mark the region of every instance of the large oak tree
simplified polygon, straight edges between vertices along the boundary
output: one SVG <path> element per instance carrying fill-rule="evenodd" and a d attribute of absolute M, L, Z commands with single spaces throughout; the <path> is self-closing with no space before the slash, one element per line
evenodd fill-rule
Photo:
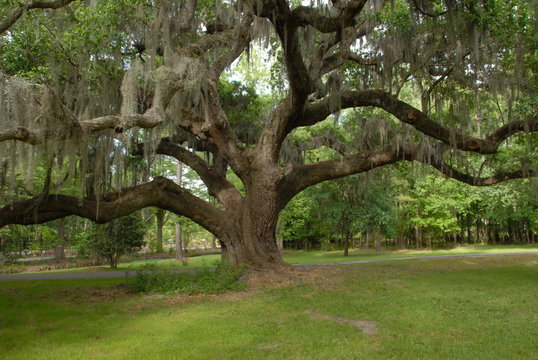
<path fill-rule="evenodd" d="M 0 155 L 2 159 L 2 203 L 0 224 L 34 224 L 74 215 L 103 223 L 152 205 L 192 219 L 220 239 L 226 256 L 232 261 L 263 267 L 283 265 L 274 237 L 278 214 L 296 194 L 315 184 L 402 161 L 422 162 L 459 181 L 481 186 L 533 175 L 532 161 L 523 158 L 496 172 L 475 164 L 483 159 L 465 154 L 494 156 L 507 147 L 507 140 L 524 132 L 530 135 L 517 140 L 535 144 L 538 119 L 534 107 L 518 116 L 512 105 L 536 86 L 536 55 L 532 40 L 536 30 L 533 10 L 526 1 L 461 0 L 356 0 L 310 1 L 264 0 L 212 1 L 183 0 L 57 1 L 8 2 L 1 13 L 2 50 L 15 53 L 27 37 L 43 40 L 43 48 L 26 47 L 20 67 L 26 69 L 24 80 L 8 60 L 0 73 Z M 273 59 L 274 80 L 284 90 L 266 116 L 253 122 L 251 131 L 231 121 L 219 93 L 219 79 L 243 56 L 260 47 Z M 300 127 L 311 127 L 331 117 L 337 125 L 340 112 L 375 107 L 382 135 L 377 140 L 344 146 L 329 136 L 320 136 L 301 144 L 289 140 Z M 168 178 L 154 173 L 155 163 L 161 155 L 172 157 L 194 169 L 215 201 L 207 201 Z M 299 155 L 311 147 L 333 147 L 334 159 L 308 163 Z M 44 164 L 46 171 L 37 194 L 20 177 L 31 177 L 36 163 Z M 482 103 L 495 103 L 498 107 L 498 120 L 481 112 Z M 229 178 L 230 171 L 242 182 L 239 190 Z M 365 140 L 373 127 L 363 126 Z M 357 112 L 357 124 L 366 121 Z"/>

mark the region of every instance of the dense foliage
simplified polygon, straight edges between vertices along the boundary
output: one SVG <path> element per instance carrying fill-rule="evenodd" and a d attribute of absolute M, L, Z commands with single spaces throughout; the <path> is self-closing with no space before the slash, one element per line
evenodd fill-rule
<path fill-rule="evenodd" d="M 405 167 L 372 176 L 368 179 L 353 177 L 344 180 L 356 189 L 354 197 L 363 198 L 362 202 L 350 203 L 342 182 L 324 183 L 297 196 L 282 213 L 281 226 L 285 247 L 300 248 L 345 249 L 347 240 L 353 246 L 366 248 L 376 246 L 375 240 L 380 240 L 383 246 L 404 248 L 413 247 L 420 248 L 427 247 L 431 248 L 448 247 L 469 244 L 535 244 L 538 237 L 538 182 L 525 180 L 499 185 L 490 188 L 474 188 L 440 176 L 435 173 Z M 374 178 L 383 177 L 382 182 Z"/>

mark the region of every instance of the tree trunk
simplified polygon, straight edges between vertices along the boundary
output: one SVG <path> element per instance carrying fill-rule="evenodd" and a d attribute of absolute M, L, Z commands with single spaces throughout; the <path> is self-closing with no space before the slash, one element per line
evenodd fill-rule
<path fill-rule="evenodd" d="M 527 244 L 531 244 L 531 240 L 532 234 L 530 227 L 530 221 L 527 219 L 524 220 L 525 226 L 524 231 L 526 239 Z"/>
<path fill-rule="evenodd" d="M 480 217 L 477 216 L 475 224 L 475 242 L 482 242 L 480 238 Z"/>
<path fill-rule="evenodd" d="M 177 261 L 181 261 L 183 264 L 187 264 L 188 260 L 188 258 L 183 250 L 183 239 L 181 229 L 179 222 L 179 220 L 177 220 L 175 224 L 175 258 Z"/>
<path fill-rule="evenodd" d="M 227 251 L 223 253 L 223 258 L 228 261 L 234 264 L 246 264 L 254 267 L 267 268 L 281 266 L 285 264 L 281 257 L 277 244 L 275 235 L 276 219 L 269 214 L 260 215 L 262 209 L 253 209 L 248 207 L 238 214 L 238 219 L 234 219 L 232 227 L 232 232 L 220 237 L 225 244 Z"/>
<path fill-rule="evenodd" d="M 117 266 L 116 255 L 114 254 L 112 254 L 108 256 L 109 264 L 111 268 L 116 268 Z"/>
<path fill-rule="evenodd" d="M 177 261 L 181 261 L 186 266 L 188 259 L 183 249 L 184 248 L 183 243 L 183 238 L 179 220 L 176 220 L 175 225 L 175 257 Z M 178 161 L 176 171 L 176 181 L 178 185 L 182 186 L 183 172 L 183 166 L 182 162 Z"/>
<path fill-rule="evenodd" d="M 349 233 L 348 235 L 347 233 L 344 239 L 344 254 L 343 254 L 346 258 L 349 254 L 350 238 L 350 237 Z"/>
<path fill-rule="evenodd" d="M 421 228 L 417 226 L 415 229 L 416 247 L 416 249 L 421 249 L 422 247 L 422 239 Z"/>
<path fill-rule="evenodd" d="M 161 253 L 164 251 L 163 246 L 163 231 L 165 216 L 165 211 L 162 209 L 158 208 L 155 215 L 156 217 L 157 228 L 156 231 L 156 241 L 155 252 L 157 253 Z"/>
<path fill-rule="evenodd" d="M 471 221 L 471 217 L 470 213 L 468 213 L 466 218 L 467 236 L 467 243 L 470 244 L 471 244 L 472 240 L 472 234 L 471 236 L 472 231 L 471 226 L 472 226 Z"/>
<path fill-rule="evenodd" d="M 61 218 L 59 221 L 58 226 L 58 241 L 55 253 L 55 259 L 58 263 L 59 262 L 64 259 L 65 259 L 65 218 Z"/>
<path fill-rule="evenodd" d="M 515 235 L 513 231 L 512 223 L 510 220 L 507 225 L 508 234 L 510 243 L 514 243 L 515 237 Z"/>
<path fill-rule="evenodd" d="M 402 229 L 400 228 L 397 238 L 398 248 L 401 249 L 405 249 L 406 245 L 405 244 L 405 236 Z"/>
<path fill-rule="evenodd" d="M 276 232 L 278 216 L 281 209 L 278 193 L 276 187 L 277 181 L 271 178 L 271 173 L 265 173 L 258 177 L 252 177 L 257 180 L 247 190 L 247 194 L 228 215 L 222 234 L 216 234 L 225 245 L 228 251 L 222 255 L 229 261 L 235 264 L 245 264 L 259 268 L 268 268 L 288 265 L 282 259 L 276 240 Z"/>

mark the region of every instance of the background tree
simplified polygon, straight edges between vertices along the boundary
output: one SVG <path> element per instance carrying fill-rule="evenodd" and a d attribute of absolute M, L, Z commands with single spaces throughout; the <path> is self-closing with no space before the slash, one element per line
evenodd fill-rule
<path fill-rule="evenodd" d="M 116 268 L 119 261 L 122 255 L 138 251 L 144 244 L 144 226 L 141 218 L 139 214 L 135 213 L 130 215 L 116 219 L 104 225 L 94 225 L 93 229 L 88 236 L 84 245 L 85 250 L 90 254 L 106 259 L 111 268 Z"/>
<path fill-rule="evenodd" d="M 536 78 L 535 9 L 527 1 L 413 1 L 353 0 L 302 5 L 284 0 L 241 0 L 229 2 L 120 0 L 122 1 L 50 2 L 56 10 L 30 11 L 30 7 L 9 1 L 2 9 L 2 24 L 10 32 L 2 37 L 0 120 L 1 183 L 5 184 L 0 213 L 0 225 L 42 223 L 73 214 L 104 223 L 152 205 L 192 219 L 220 239 L 225 256 L 234 262 L 266 267 L 283 265 L 274 237 L 279 213 L 294 196 L 316 184 L 403 161 L 414 161 L 430 165 L 449 177 L 478 186 L 534 175 L 536 167 L 536 136 L 538 117 L 533 105 L 524 113 L 513 110 L 533 94 Z M 220 80 L 255 46 L 265 47 L 273 62 L 271 68 L 275 102 L 264 112 L 250 114 L 245 128 L 242 117 L 232 121 L 233 111 L 219 87 Z M 351 109 L 362 135 L 347 145 L 323 136 L 313 143 L 293 142 L 293 136 L 303 128 L 329 121 L 342 128 L 338 116 Z M 165 177 L 154 174 L 161 156 L 172 156 L 196 172 L 217 205 Z M 35 164 L 50 164 L 39 192 L 17 192 L 17 177 L 33 178 Z M 309 159 L 304 156 L 310 144 L 318 149 L 321 145 L 334 150 L 330 159 Z M 78 194 L 64 192 L 62 184 L 77 184 Z M 244 89 L 234 88 L 250 100 L 256 97 Z M 11 69 L 9 57 L 16 58 L 19 65 Z M 38 45 L 23 51 L 30 42 Z"/>

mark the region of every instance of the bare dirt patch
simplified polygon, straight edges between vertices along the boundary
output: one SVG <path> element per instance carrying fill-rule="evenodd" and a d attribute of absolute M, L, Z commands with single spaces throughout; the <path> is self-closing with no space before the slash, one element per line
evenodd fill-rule
<path fill-rule="evenodd" d="M 119 285 L 102 287 L 78 287 L 56 291 L 51 294 L 57 301 L 59 301 L 70 304 L 88 304 L 102 302 L 109 302 L 124 299 L 133 295 L 124 283 Z"/>
<path fill-rule="evenodd" d="M 326 266 L 319 265 L 310 267 L 286 267 L 274 270 L 259 271 L 249 272 L 245 277 L 250 290 L 260 290 L 270 288 L 296 286 L 305 284 L 323 286 L 327 286 L 338 283 L 345 278 L 341 268 L 330 266 Z"/>
<path fill-rule="evenodd" d="M 309 313 L 312 317 L 320 319 L 328 320 L 336 322 L 340 324 L 350 324 L 356 327 L 361 330 L 364 334 L 369 335 L 375 335 L 378 331 L 378 327 L 375 322 L 370 321 L 360 320 L 356 320 L 339 317 L 331 315 L 328 315 L 313 311 L 309 311 Z"/>

